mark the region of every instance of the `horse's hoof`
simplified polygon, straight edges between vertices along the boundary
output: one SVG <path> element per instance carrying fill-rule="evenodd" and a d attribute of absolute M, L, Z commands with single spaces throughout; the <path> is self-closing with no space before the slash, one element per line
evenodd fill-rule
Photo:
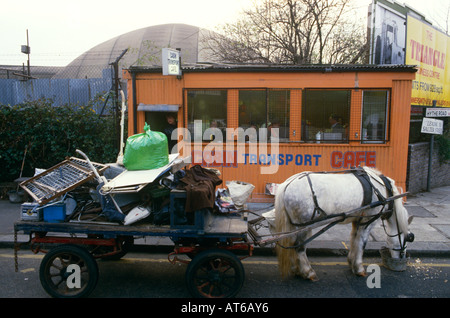
<path fill-rule="evenodd" d="M 315 272 L 311 272 L 313 273 L 296 273 L 295 276 L 301 278 L 305 280 L 309 280 L 314 282 L 319 280 Z"/>
<path fill-rule="evenodd" d="M 356 275 L 362 277 L 366 277 L 367 275 L 366 271 L 364 270 L 362 271 L 360 271 L 356 272 Z"/>
<path fill-rule="evenodd" d="M 308 273 L 304 276 L 305 279 L 315 282 L 319 280 L 319 279 L 315 272 L 313 271 Z"/>

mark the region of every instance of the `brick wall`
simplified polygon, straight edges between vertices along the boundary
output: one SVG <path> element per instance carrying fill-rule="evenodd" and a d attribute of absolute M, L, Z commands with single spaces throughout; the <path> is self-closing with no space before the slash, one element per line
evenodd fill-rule
<path fill-rule="evenodd" d="M 424 191 L 426 191 L 427 187 L 429 152 L 429 142 L 420 142 L 422 143 L 409 144 L 407 181 L 407 191 L 411 193 L 418 193 Z M 450 163 L 439 163 L 438 146 L 435 142 L 433 149 L 432 164 L 430 186 L 432 188 L 450 185 Z"/>

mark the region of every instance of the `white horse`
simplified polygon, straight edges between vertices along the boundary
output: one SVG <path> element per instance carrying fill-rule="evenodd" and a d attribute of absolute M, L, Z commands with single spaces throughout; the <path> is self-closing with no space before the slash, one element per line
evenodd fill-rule
<path fill-rule="evenodd" d="M 305 172 L 292 176 L 278 187 L 275 199 L 275 232 L 280 233 L 292 232 L 304 228 L 304 231 L 299 231 L 294 235 L 287 235 L 278 241 L 277 248 L 278 261 L 281 273 L 284 276 L 295 274 L 310 280 L 317 280 L 317 277 L 308 260 L 304 243 L 312 234 L 312 227 L 305 227 L 301 224 L 308 224 L 323 220 L 322 223 L 329 224 L 327 220 L 330 216 L 344 213 L 345 217 L 329 218 L 330 222 L 335 221 L 343 223 L 352 222 L 351 242 L 348 255 L 348 262 L 354 274 L 362 276 L 366 275 L 362 262 L 363 252 L 370 232 L 376 222 L 381 217 L 387 224 L 388 244 L 392 258 L 405 258 L 406 241 L 413 242 L 414 236 L 409 231 L 408 211 L 404 208 L 402 198 L 394 199 L 391 207 L 393 212 L 387 215 L 388 204 L 384 199 L 401 194 L 393 179 L 385 178 L 391 186 L 390 193 L 382 179 L 381 173 L 373 169 L 365 167 L 359 169 L 369 177 L 365 180 L 370 180 L 372 192 L 368 195 L 366 190 L 366 199 L 371 198 L 372 202 L 385 202 L 382 204 L 362 209 L 368 202 L 364 203 L 364 189 L 361 183 L 353 173 L 323 173 Z"/>

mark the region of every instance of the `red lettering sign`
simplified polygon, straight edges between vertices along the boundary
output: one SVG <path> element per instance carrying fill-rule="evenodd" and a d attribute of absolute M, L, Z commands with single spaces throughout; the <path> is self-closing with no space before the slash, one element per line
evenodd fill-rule
<path fill-rule="evenodd" d="M 340 168 L 348 169 L 352 167 L 355 167 L 364 165 L 370 167 L 376 167 L 376 151 L 356 151 L 354 152 L 350 151 L 343 153 L 339 151 L 334 151 L 331 155 L 331 167 L 335 169 L 342 169 Z"/>
<path fill-rule="evenodd" d="M 442 69 L 445 69 L 445 53 L 444 53 L 422 44 L 412 39 L 410 40 L 411 52 L 411 59 L 415 59 L 416 61 Z"/>

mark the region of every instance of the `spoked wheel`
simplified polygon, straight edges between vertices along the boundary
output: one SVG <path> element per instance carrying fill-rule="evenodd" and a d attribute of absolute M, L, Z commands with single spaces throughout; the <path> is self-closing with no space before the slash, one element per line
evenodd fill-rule
<path fill-rule="evenodd" d="M 72 245 L 62 245 L 52 249 L 46 254 L 41 263 L 39 272 L 41 284 L 47 293 L 53 297 L 64 298 L 74 298 L 87 296 L 92 292 L 96 285 L 98 280 L 98 267 L 95 260 L 84 248 Z"/>
<path fill-rule="evenodd" d="M 226 298 L 233 297 L 239 292 L 243 285 L 245 277 L 245 272 L 241 262 L 233 253 L 225 250 L 206 250 L 195 256 L 193 260 L 190 262 L 186 271 L 186 282 L 188 290 L 194 297 L 213 298 Z"/>

